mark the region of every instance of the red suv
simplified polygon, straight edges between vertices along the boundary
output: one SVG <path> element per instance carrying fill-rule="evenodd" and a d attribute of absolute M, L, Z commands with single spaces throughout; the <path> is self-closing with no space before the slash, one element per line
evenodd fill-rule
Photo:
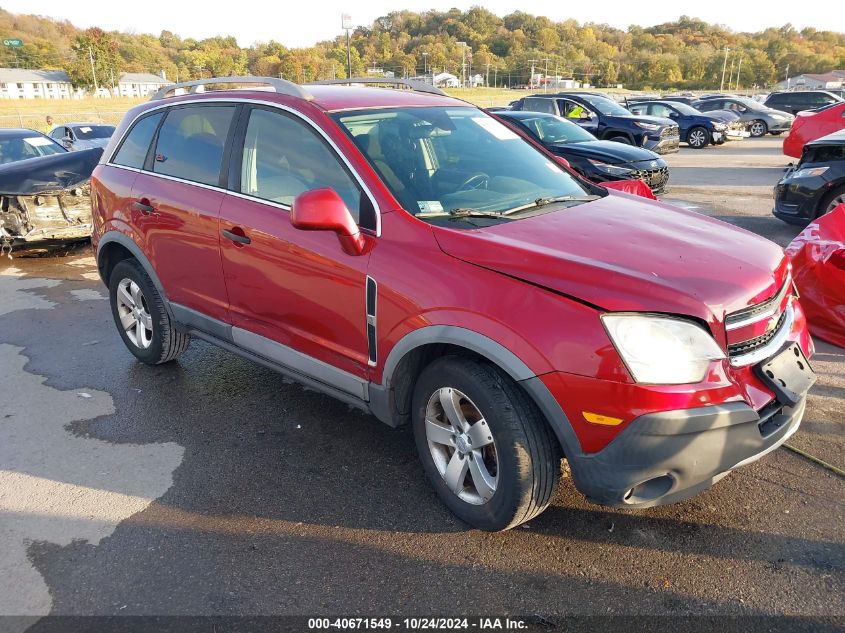
<path fill-rule="evenodd" d="M 94 246 L 101 277 L 109 288 L 114 321 L 128 349 L 145 364 L 172 361 L 197 336 L 363 409 L 390 425 L 411 424 L 424 471 L 445 504 L 468 524 L 493 531 L 510 528 L 541 513 L 556 490 L 562 457 L 568 460 L 575 485 L 593 502 L 633 508 L 678 501 L 705 489 L 732 470 L 773 450 L 797 430 L 814 375 L 806 359 L 813 352 L 802 309 L 796 300 L 788 263 L 779 247 L 756 235 L 692 212 L 603 188 L 575 177 L 542 148 L 526 141 L 477 108 L 427 87 L 407 90 L 331 85 L 300 86 L 276 79 L 230 78 L 176 85 L 127 113 L 93 175 Z"/>

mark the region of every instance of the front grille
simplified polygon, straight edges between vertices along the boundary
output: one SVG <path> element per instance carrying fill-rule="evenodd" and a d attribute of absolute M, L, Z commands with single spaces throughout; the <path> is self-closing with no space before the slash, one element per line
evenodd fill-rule
<path fill-rule="evenodd" d="M 744 322 L 753 321 L 755 317 L 759 317 L 768 313 L 775 313 L 782 302 L 785 296 L 789 291 L 792 283 L 791 276 L 788 276 L 780 290 L 775 295 L 759 304 L 732 313 L 726 316 L 725 323 L 727 329 L 734 329 Z"/>
<path fill-rule="evenodd" d="M 632 174 L 634 178 L 641 180 L 647 184 L 653 191 L 658 193 L 664 189 L 669 177 L 669 171 L 668 167 L 657 168 L 659 169 L 649 170 L 644 169 L 636 170 Z"/>
<path fill-rule="evenodd" d="M 679 126 L 666 126 L 661 132 L 661 138 L 663 138 L 679 136 Z"/>
<path fill-rule="evenodd" d="M 734 357 L 744 355 L 755 351 L 767 345 L 778 333 L 783 326 L 786 318 L 786 312 L 782 312 L 774 328 L 762 335 L 755 338 L 728 346 L 729 356 Z"/>

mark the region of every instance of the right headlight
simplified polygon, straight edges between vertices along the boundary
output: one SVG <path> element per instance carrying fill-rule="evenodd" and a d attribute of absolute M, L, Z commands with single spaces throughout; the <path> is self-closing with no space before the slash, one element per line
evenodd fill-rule
<path fill-rule="evenodd" d="M 724 353 L 709 333 L 700 326 L 690 321 L 661 315 L 629 314 L 611 314 L 601 316 L 605 328 L 613 344 L 635 380 L 640 383 L 661 384 L 684 384 L 702 382 L 711 361 L 725 358 Z"/>
<path fill-rule="evenodd" d="M 588 162 L 598 169 L 600 171 L 606 174 L 614 176 L 629 176 L 634 170 L 628 168 L 612 165 L 596 160 L 588 159 Z"/>
<path fill-rule="evenodd" d="M 829 169 L 829 166 L 822 166 L 824 167 L 806 168 L 800 169 L 793 172 L 788 176 L 794 179 L 797 178 L 804 178 L 821 176 L 823 174 Z"/>

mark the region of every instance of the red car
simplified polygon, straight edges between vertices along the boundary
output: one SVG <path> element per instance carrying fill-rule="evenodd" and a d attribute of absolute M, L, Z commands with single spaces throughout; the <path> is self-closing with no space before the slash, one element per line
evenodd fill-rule
<path fill-rule="evenodd" d="M 845 128 L 845 102 L 840 102 L 823 108 L 798 112 L 789 132 L 783 143 L 783 151 L 785 155 L 800 158 L 805 144 L 809 142 Z"/>
<path fill-rule="evenodd" d="M 788 262 L 776 244 L 708 217 L 595 185 L 570 173 L 542 148 L 527 142 L 482 111 L 427 85 L 412 91 L 354 86 L 300 86 L 276 79 L 228 78 L 172 86 L 126 115 L 93 175 L 94 248 L 117 328 L 128 349 L 143 363 L 170 362 L 199 337 L 374 414 L 389 425 L 411 424 L 423 468 L 440 498 L 466 523 L 488 530 L 508 529 L 538 515 L 550 502 L 566 457 L 576 486 L 593 502 L 632 509 L 679 501 L 706 489 L 732 470 L 771 452 L 798 429 L 814 375 L 806 359 L 813 352 L 803 312 L 795 298 Z M 246 83 L 266 83 L 265 89 L 197 90 Z"/>

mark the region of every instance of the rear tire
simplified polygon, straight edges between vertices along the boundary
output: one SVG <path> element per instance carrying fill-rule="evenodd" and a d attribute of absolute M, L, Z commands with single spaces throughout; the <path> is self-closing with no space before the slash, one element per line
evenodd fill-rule
<path fill-rule="evenodd" d="M 697 126 L 688 131 L 687 142 L 688 146 L 694 149 L 701 149 L 707 146 L 710 141 L 710 132 L 703 127 Z"/>
<path fill-rule="evenodd" d="M 109 292 L 113 318 L 124 343 L 131 353 L 143 363 L 154 365 L 165 363 L 174 359 L 187 349 L 191 337 L 186 333 L 180 332 L 174 327 L 161 296 L 148 274 L 141 264 L 135 259 L 126 259 L 119 262 L 114 268 L 109 278 Z"/>
<path fill-rule="evenodd" d="M 752 137 L 757 138 L 765 136 L 768 131 L 768 127 L 765 121 L 759 120 L 753 120 L 749 127 L 749 130 Z"/>
<path fill-rule="evenodd" d="M 446 356 L 435 361 L 423 370 L 415 386 L 413 398 L 412 422 L 416 445 L 424 469 L 438 496 L 453 513 L 470 525 L 488 531 L 507 530 L 536 517 L 547 507 L 557 486 L 560 474 L 560 452 L 558 443 L 548 424 L 533 402 L 512 379 L 494 365 L 458 356 Z"/>
<path fill-rule="evenodd" d="M 819 206 L 815 217 L 818 218 L 830 212 L 837 206 L 845 203 L 845 186 L 840 186 L 832 191 L 824 198 Z"/>

